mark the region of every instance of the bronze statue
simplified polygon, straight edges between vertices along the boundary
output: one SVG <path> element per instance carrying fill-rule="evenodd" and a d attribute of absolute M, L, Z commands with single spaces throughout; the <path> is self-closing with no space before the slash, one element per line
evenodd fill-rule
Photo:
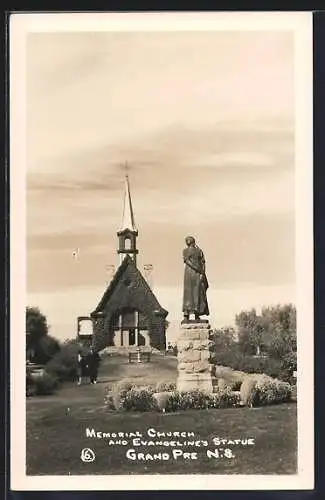
<path fill-rule="evenodd" d="M 205 268 L 205 260 L 203 252 L 196 244 L 195 240 L 192 236 L 188 236 L 185 240 L 187 246 L 183 251 L 183 257 L 185 265 L 184 280 L 183 310 L 184 316 L 184 321 L 188 321 L 190 318 L 190 314 L 194 314 L 197 321 L 199 320 L 201 315 L 209 315 L 209 310 L 206 293 L 209 285 L 206 277 Z"/>

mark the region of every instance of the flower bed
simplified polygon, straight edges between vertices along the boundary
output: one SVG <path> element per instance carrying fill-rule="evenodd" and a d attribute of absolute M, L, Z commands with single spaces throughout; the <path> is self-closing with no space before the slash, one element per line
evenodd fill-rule
<path fill-rule="evenodd" d="M 206 393 L 200 390 L 194 390 L 185 392 L 177 391 L 174 383 L 166 382 L 160 382 L 155 385 L 137 386 L 133 381 L 125 380 L 118 383 L 108 390 L 105 397 L 106 408 L 113 411 L 129 411 L 144 412 L 151 411 L 172 412 L 193 409 L 213 409 L 246 406 L 250 407 L 277 404 L 291 400 L 292 392 L 290 384 L 263 374 L 246 374 L 239 391 L 233 384 L 221 378 L 213 393 Z"/>
<path fill-rule="evenodd" d="M 138 387 L 130 382 L 122 382 L 112 387 L 111 391 L 108 391 L 104 401 L 107 409 L 122 411 L 136 411 L 140 412 L 151 411 L 157 411 L 170 412 L 182 410 L 194 409 L 226 408 L 240 405 L 238 394 L 234 392 L 228 387 L 222 388 L 218 388 L 216 392 L 212 394 L 208 394 L 202 391 L 198 390 L 183 392 L 175 390 L 158 392 L 152 386 Z"/>

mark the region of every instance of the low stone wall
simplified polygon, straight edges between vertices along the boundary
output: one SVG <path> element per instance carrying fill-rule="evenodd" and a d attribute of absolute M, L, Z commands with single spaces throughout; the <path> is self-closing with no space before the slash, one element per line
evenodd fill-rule
<path fill-rule="evenodd" d="M 210 349 L 212 344 L 210 338 L 211 326 L 206 322 L 181 323 L 180 335 L 177 343 L 178 357 L 178 369 L 177 390 L 182 391 L 188 391 L 198 389 L 208 392 L 213 392 L 213 388 L 215 384 L 215 379 L 212 374 L 212 365 L 210 361 L 211 354 Z"/>

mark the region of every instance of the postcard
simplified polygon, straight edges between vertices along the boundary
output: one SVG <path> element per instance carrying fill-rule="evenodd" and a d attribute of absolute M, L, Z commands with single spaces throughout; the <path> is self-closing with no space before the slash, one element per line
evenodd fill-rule
<path fill-rule="evenodd" d="M 16 490 L 289 490 L 314 488 L 313 275 L 313 152 L 312 95 L 312 13 L 220 13 L 147 13 L 92 13 L 12 14 L 10 21 L 10 75 L 11 361 L 11 489 Z"/>

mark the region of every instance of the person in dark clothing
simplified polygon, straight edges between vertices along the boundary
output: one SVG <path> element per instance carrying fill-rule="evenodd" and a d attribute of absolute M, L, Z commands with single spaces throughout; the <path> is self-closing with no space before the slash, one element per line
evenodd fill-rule
<path fill-rule="evenodd" d="M 96 384 L 97 382 L 98 374 L 98 370 L 100 361 L 100 357 L 98 353 L 94 351 L 93 347 L 91 347 L 88 359 L 88 363 L 90 380 L 91 384 Z"/>
<path fill-rule="evenodd" d="M 79 350 L 78 353 L 77 357 L 78 367 L 78 385 L 81 385 L 83 378 L 85 378 L 87 375 L 87 362 L 85 357 L 81 350 Z"/>

